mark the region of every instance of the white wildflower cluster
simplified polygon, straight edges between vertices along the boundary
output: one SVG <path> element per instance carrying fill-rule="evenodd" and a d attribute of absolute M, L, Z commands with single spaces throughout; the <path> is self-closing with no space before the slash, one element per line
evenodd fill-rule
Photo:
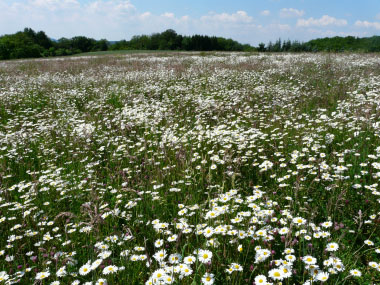
<path fill-rule="evenodd" d="M 92 285 L 121 284 L 317 284 L 372 284 L 380 272 L 380 245 L 378 237 L 380 216 L 380 80 L 378 55 L 273 54 L 213 53 L 206 56 L 195 53 L 182 54 L 131 54 L 0 62 L 0 284 L 77 284 Z"/>
<path fill-rule="evenodd" d="M 87 123 L 83 123 L 76 126 L 73 131 L 76 135 L 82 138 L 87 138 L 91 137 L 94 131 L 95 131 L 95 127 L 91 124 Z"/>

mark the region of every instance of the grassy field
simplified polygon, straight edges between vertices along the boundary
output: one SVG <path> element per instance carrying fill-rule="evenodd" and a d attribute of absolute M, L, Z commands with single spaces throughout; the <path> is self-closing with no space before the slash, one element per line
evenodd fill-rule
<path fill-rule="evenodd" d="M 0 284 L 229 284 L 380 284 L 380 55 L 335 54 L 245 54 L 241 53 L 185 54 L 126 54 L 0 62 Z"/>
<path fill-rule="evenodd" d="M 107 51 L 104 51 L 88 52 L 77 54 L 73 56 L 94 56 L 111 55 L 126 54 L 124 55 L 133 54 L 139 54 L 143 53 L 154 54 L 178 53 L 178 51 L 168 50 L 157 51 L 155 50 L 111 50 Z"/>

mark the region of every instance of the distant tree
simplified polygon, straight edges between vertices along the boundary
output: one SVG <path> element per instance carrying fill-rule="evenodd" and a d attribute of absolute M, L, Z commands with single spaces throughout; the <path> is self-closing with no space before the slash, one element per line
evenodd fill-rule
<path fill-rule="evenodd" d="M 266 51 L 265 44 L 261 42 L 262 43 L 259 43 L 258 47 L 258 51 L 261 52 L 265 52 Z"/>

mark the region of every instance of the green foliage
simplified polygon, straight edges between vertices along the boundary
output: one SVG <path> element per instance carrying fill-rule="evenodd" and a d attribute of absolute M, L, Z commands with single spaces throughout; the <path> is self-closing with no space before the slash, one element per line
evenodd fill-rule
<path fill-rule="evenodd" d="M 256 49 L 247 44 L 243 45 L 233 40 L 220 37 L 200 35 L 186 36 L 178 35 L 173 29 L 169 29 L 161 33 L 156 33 L 149 36 L 147 35 L 135 36 L 129 41 L 123 40 L 115 43 L 110 46 L 110 50 L 118 50 L 122 49 L 127 50 L 175 50 L 198 51 L 252 51 Z"/>
<path fill-rule="evenodd" d="M 374 36 L 366 38 L 356 38 L 352 36 L 342 37 L 338 37 L 316 39 L 303 43 L 296 41 L 291 42 L 290 40 L 284 41 L 282 42 L 279 38 L 275 43 L 269 42 L 265 48 L 263 43 L 259 44 L 258 51 L 279 52 L 380 52 L 380 36 Z"/>
<path fill-rule="evenodd" d="M 9 35 L 0 36 L 0 60 L 8 59 L 45 57 L 70 55 L 78 53 L 93 51 L 104 51 L 108 49 L 108 42 L 104 39 L 97 41 L 93 39 L 82 36 L 78 36 L 71 39 L 62 38 L 58 41 L 54 41 L 47 36 L 43 31 L 36 32 L 30 28 L 25 28 L 24 31 Z"/>

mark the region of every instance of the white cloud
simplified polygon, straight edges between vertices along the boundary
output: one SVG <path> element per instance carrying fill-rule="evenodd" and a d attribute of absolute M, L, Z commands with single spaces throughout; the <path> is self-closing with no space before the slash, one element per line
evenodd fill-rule
<path fill-rule="evenodd" d="M 82 7 L 81 10 L 85 10 L 82 12 L 86 12 L 92 14 L 112 15 L 117 16 L 123 15 L 127 14 L 131 12 L 135 9 L 133 5 L 128 1 L 116 1 L 106 0 L 108 1 L 101 0 L 97 0 L 99 1 L 94 1 Z"/>
<path fill-rule="evenodd" d="M 322 26 L 345 26 L 347 25 L 347 21 L 344 19 L 337 19 L 333 17 L 326 15 L 325 15 L 318 19 L 311 18 L 307 19 L 299 19 L 297 22 L 297 26 L 300 27 Z"/>
<path fill-rule="evenodd" d="M 163 14 L 160 16 L 172 19 L 176 18 L 174 17 L 176 16 L 172 13 L 167 12 Z"/>
<path fill-rule="evenodd" d="M 292 8 L 284 8 L 280 10 L 280 16 L 285 18 L 286 17 L 299 17 L 303 16 L 305 12 L 302 10 L 300 10 Z"/>
<path fill-rule="evenodd" d="M 380 22 L 375 22 L 361 21 L 359 20 L 355 22 L 355 26 L 365 28 L 374 28 L 378 30 L 380 30 Z"/>
<path fill-rule="evenodd" d="M 49 36 L 53 38 L 70 37 L 81 35 L 98 39 L 104 38 L 111 40 L 130 39 L 133 35 L 150 34 L 160 32 L 170 28 L 183 35 L 199 34 L 220 36 L 234 39 L 243 43 L 249 43 L 256 45 L 260 42 L 268 42 L 277 38 L 305 40 L 315 37 L 316 33 L 311 33 L 309 29 L 320 29 L 319 33 L 336 33 L 327 30 L 332 30 L 337 26 L 347 25 L 346 20 L 338 19 L 328 16 L 324 16 L 319 19 L 299 19 L 297 25 L 306 29 L 297 29 L 288 23 L 282 23 L 266 21 L 259 22 L 245 11 L 239 11 L 227 13 L 220 13 L 210 12 L 197 17 L 173 13 L 169 10 L 161 14 L 156 14 L 151 11 L 138 11 L 133 4 L 136 0 L 24 0 L 0 0 L 0 35 L 12 33 L 30 27 L 36 31 L 43 30 Z M 358 21 L 356 25 L 364 27 L 377 27 L 374 23 Z M 261 16 L 274 15 L 273 11 L 265 10 L 260 12 Z M 370 29 L 360 29 L 357 35 L 364 35 Z M 342 31 L 337 29 L 336 34 Z"/>
<path fill-rule="evenodd" d="M 215 22 L 219 22 L 223 23 L 227 22 L 234 23 L 251 23 L 254 19 L 250 16 L 244 11 L 238 11 L 235 13 L 230 14 L 226 13 L 222 13 L 220 14 L 214 13 L 212 12 L 207 15 L 201 17 L 201 20 L 205 22 L 209 22 L 210 21 Z"/>
<path fill-rule="evenodd" d="M 52 11 L 63 9 L 70 9 L 77 8 L 80 4 L 78 1 L 74 0 L 65 0 L 59 1 L 61 0 L 30 0 L 29 2 L 30 8 L 34 7 L 51 10 Z"/>

